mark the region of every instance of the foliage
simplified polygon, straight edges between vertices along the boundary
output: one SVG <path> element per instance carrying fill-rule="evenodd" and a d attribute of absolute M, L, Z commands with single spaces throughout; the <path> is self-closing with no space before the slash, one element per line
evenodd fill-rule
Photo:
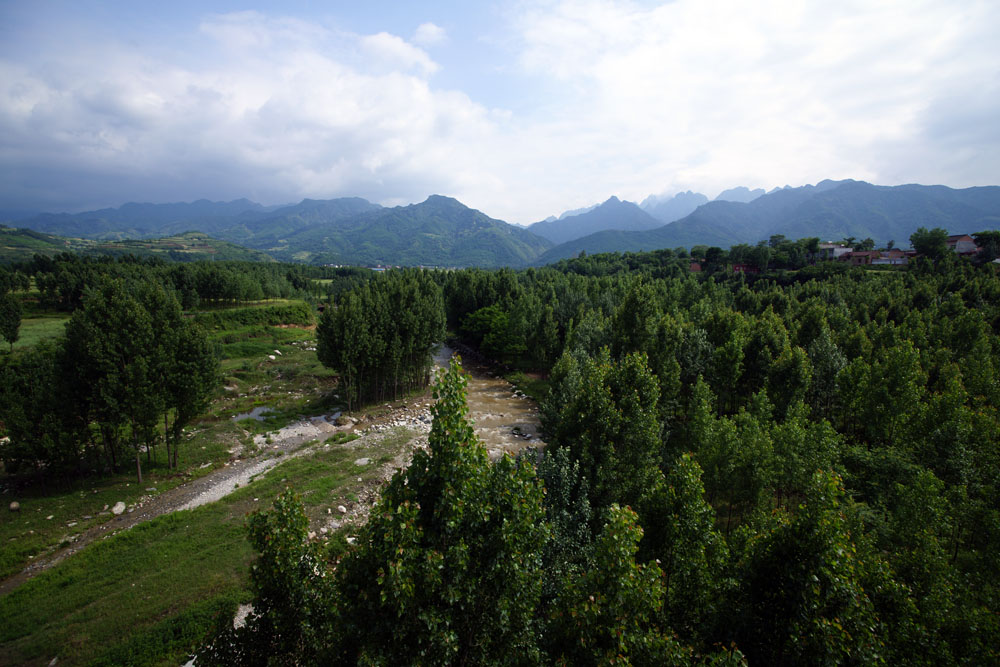
<path fill-rule="evenodd" d="M 218 327 L 229 327 L 262 324 L 272 325 L 283 324 L 295 324 L 305 326 L 313 324 L 314 320 L 312 310 L 304 303 L 300 302 L 282 306 L 254 307 L 199 313 L 194 316 L 194 321 L 207 328 Z"/>
<path fill-rule="evenodd" d="M 342 561 L 338 574 L 338 592 L 344 603 L 340 619 L 344 629 L 341 659 L 382 664 L 397 664 L 418 658 L 420 662 L 469 664 L 528 663 L 538 659 L 534 613 L 540 593 L 541 550 L 547 535 L 540 488 L 531 467 L 506 457 L 492 466 L 466 419 L 465 380 L 456 362 L 438 376 L 434 391 L 436 399 L 429 454 L 418 449 L 409 470 L 392 478 L 360 539 L 361 546 Z"/>
<path fill-rule="evenodd" d="M 793 516 L 778 515 L 758 533 L 750 537 L 739 566 L 739 588 L 734 639 L 751 663 L 774 664 L 799 664 L 804 662 L 828 664 L 851 662 L 870 664 L 880 661 L 883 639 L 875 632 L 876 620 L 874 609 L 861 584 L 857 553 L 841 505 L 844 490 L 835 476 L 818 473 L 806 499 Z"/>
<path fill-rule="evenodd" d="M 645 355 L 630 354 L 617 364 L 613 364 L 605 350 L 597 359 L 586 357 L 579 363 L 569 356 L 565 357 L 570 368 L 553 389 L 543 426 L 550 435 L 549 446 L 568 449 L 571 459 L 578 460 L 590 493 L 590 504 L 597 511 L 616 503 L 637 507 L 655 479 L 660 455 L 660 442 L 656 408 L 659 392 L 655 377 L 649 371 Z M 578 370 L 571 367 L 578 364 Z"/>
<path fill-rule="evenodd" d="M 414 271 L 386 274 L 340 297 L 336 306 L 325 310 L 317 329 L 319 361 L 340 373 L 341 394 L 350 408 L 362 402 L 379 401 L 398 397 L 404 391 L 425 386 L 428 382 L 432 348 L 443 338 L 444 314 L 441 290 L 426 272 Z"/>
<path fill-rule="evenodd" d="M 634 512 L 613 504 L 607 513 L 608 519 L 595 544 L 591 567 L 581 575 L 572 572 L 564 582 L 564 589 L 557 600 L 550 624 L 550 654 L 558 664 L 572 665 L 629 664 L 685 664 L 690 658 L 690 651 L 660 630 L 656 622 L 664 593 L 662 571 L 653 563 L 642 565 L 636 563 L 635 558 L 642 532 Z"/>
<path fill-rule="evenodd" d="M 307 536 L 308 522 L 300 501 L 293 491 L 287 490 L 275 500 L 271 510 L 254 512 L 247 518 L 247 529 L 250 542 L 259 555 L 250 572 L 253 607 L 242 627 L 233 630 L 230 615 L 220 616 L 221 626 L 212 642 L 198 658 L 213 664 L 270 665 L 299 664 L 299 657 L 316 649 L 330 629 L 334 603 L 333 591 L 323 569 L 322 556 L 316 544 L 309 541 Z"/>
<path fill-rule="evenodd" d="M 18 340 L 21 321 L 23 311 L 20 300 L 13 294 L 0 292 L 0 334 L 10 347 L 12 351 L 14 343 Z"/>
<path fill-rule="evenodd" d="M 946 256 L 949 251 L 946 243 L 948 236 L 947 230 L 939 227 L 929 230 L 923 227 L 919 227 L 909 238 L 911 245 L 918 254 L 929 258 L 933 260 L 937 260 Z"/>
<path fill-rule="evenodd" d="M 182 318 L 179 303 L 156 282 L 126 282 L 121 279 L 101 278 L 85 292 L 83 304 L 67 322 L 65 338 L 54 344 L 38 346 L 8 360 L 0 369 L 7 381 L 0 393 L 0 402 L 9 416 L 3 429 L 9 440 L 0 450 L 0 456 L 12 470 L 28 465 L 63 470 L 71 466 L 97 465 L 100 457 L 107 468 L 117 470 L 131 454 L 135 459 L 137 475 L 141 483 L 141 450 L 150 455 L 161 419 L 174 445 L 174 463 L 181 428 L 204 409 L 218 382 L 217 361 L 204 333 L 194 324 Z M 172 414 L 174 430 L 166 428 Z"/>

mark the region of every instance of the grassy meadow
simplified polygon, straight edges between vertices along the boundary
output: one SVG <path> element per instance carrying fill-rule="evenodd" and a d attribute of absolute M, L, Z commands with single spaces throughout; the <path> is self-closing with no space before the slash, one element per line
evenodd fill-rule
<path fill-rule="evenodd" d="M 47 664 L 56 656 L 61 664 L 177 664 L 202 641 L 220 610 L 236 606 L 246 585 L 251 552 L 243 531 L 245 513 L 268 504 L 287 485 L 301 493 L 316 530 L 340 504 L 356 502 L 363 489 L 373 484 L 379 465 L 355 466 L 354 460 L 367 456 L 375 465 L 393 459 L 414 435 L 398 429 L 365 446 L 335 444 L 283 462 L 220 502 L 160 517 L 108 538 L 98 540 L 0 598 L 0 664 Z M 317 361 L 313 328 L 304 323 L 243 324 L 246 308 L 212 311 L 215 323 L 205 327 L 221 358 L 221 384 L 209 411 L 187 428 L 177 470 L 169 470 L 162 446 L 143 456 L 143 484 L 137 484 L 133 470 L 110 476 L 88 475 L 54 485 L 0 474 L 0 579 L 10 576 L 44 555 L 73 542 L 82 531 L 112 518 L 106 508 L 120 501 L 130 505 L 224 466 L 239 446 L 252 456 L 254 434 L 271 432 L 301 417 L 336 409 L 335 376 Z M 20 348 L 59 334 L 66 316 L 35 312 L 22 326 Z M 272 409 L 265 421 L 232 419 L 256 407 Z M 296 304 L 268 302 L 252 308 L 281 308 Z M 6 509 L 14 500 L 21 505 L 17 513 Z"/>

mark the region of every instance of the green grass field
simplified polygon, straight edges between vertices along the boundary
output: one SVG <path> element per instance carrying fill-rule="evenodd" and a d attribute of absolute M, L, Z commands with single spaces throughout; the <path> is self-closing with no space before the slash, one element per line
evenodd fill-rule
<path fill-rule="evenodd" d="M 280 464 L 217 503 L 164 516 L 96 543 L 0 599 L 0 664 L 47 663 L 56 656 L 61 664 L 179 664 L 193 648 L 201 645 L 216 613 L 233 607 L 244 593 L 252 553 L 242 529 L 246 513 L 264 507 L 289 485 L 302 495 L 314 531 L 329 515 L 327 510 L 350 501 L 377 476 L 377 466 L 356 466 L 353 461 L 364 455 L 378 461 L 389 460 L 409 442 L 413 434 L 402 429 L 388 433 L 369 448 L 359 449 L 334 445 Z"/>
<path fill-rule="evenodd" d="M 19 337 L 12 348 L 17 349 L 33 346 L 42 340 L 56 337 L 64 333 L 65 325 L 69 318 L 68 314 L 55 313 L 23 318 L 19 331 Z"/>
<path fill-rule="evenodd" d="M 151 521 L 110 539 L 97 541 L 0 599 L 0 664 L 45 664 L 58 655 L 61 664 L 177 664 L 190 648 L 199 644 L 218 610 L 235 605 L 245 587 L 250 551 L 242 530 L 245 513 L 266 504 L 288 484 L 301 491 L 311 517 L 319 521 L 329 507 L 348 502 L 376 469 L 354 467 L 353 460 L 366 455 L 375 461 L 388 460 L 380 445 L 368 453 L 333 445 L 318 454 L 285 462 L 259 480 L 218 503 Z M 111 476 L 90 475 L 56 483 L 0 474 L 0 578 L 14 574 L 45 554 L 73 541 L 83 530 L 111 519 L 104 508 L 122 500 L 129 506 L 143 496 L 157 494 L 223 466 L 237 445 L 253 455 L 252 435 L 272 431 L 303 416 L 336 409 L 336 376 L 316 360 L 314 332 L 300 326 L 254 325 L 210 330 L 209 335 L 222 356 L 220 386 L 209 410 L 189 426 L 180 449 L 179 470 L 168 470 L 162 445 L 148 463 L 143 455 L 144 482 L 139 486 L 131 467 Z M 64 314 L 35 313 L 22 323 L 21 337 L 14 351 L 60 334 L 68 316 Z M 275 410 L 265 422 L 234 422 L 231 417 L 261 405 Z M 7 510 L 13 500 L 21 505 L 17 513 Z M 384 446 L 401 447 L 398 437 Z M 294 303 L 271 301 L 260 307 Z"/>

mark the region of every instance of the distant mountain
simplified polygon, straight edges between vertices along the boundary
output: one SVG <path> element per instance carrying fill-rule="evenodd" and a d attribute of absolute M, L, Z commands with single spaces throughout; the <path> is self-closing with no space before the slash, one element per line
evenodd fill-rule
<path fill-rule="evenodd" d="M 765 189 L 759 188 L 752 190 L 744 186 L 737 187 L 725 190 L 718 195 L 714 201 L 727 201 L 744 203 L 748 203 L 765 194 Z"/>
<path fill-rule="evenodd" d="M 684 217 L 694 211 L 699 206 L 708 202 L 708 197 L 702 194 L 688 191 L 678 193 L 672 197 L 668 197 L 652 195 L 646 198 L 640 205 L 642 209 L 663 223 L 669 223 Z"/>
<path fill-rule="evenodd" d="M 569 217 L 581 215 L 590 212 L 596 208 L 601 204 L 594 204 L 594 205 L 565 211 L 556 218 L 551 218 L 557 220 L 561 220 Z"/>
<path fill-rule="evenodd" d="M 41 214 L 25 220 L 20 226 L 64 237 L 100 240 L 145 239 L 195 229 L 226 241 L 267 253 L 282 260 L 350 264 L 383 264 L 453 266 L 523 266 L 553 244 L 527 230 L 496 220 L 446 197 L 433 196 L 421 204 L 387 209 L 357 197 L 322 200 L 307 199 L 297 204 L 270 208 L 244 199 L 231 202 L 200 201 L 187 204 L 126 204 L 120 207 L 75 214 Z"/>
<path fill-rule="evenodd" d="M 372 203 L 362 198 L 349 197 L 329 200 L 319 200 L 305 199 L 298 204 L 282 207 L 262 215 L 257 212 L 240 215 L 218 233 L 221 237 L 231 241 L 258 247 L 273 245 L 285 237 L 299 233 L 311 227 L 323 225 L 335 225 L 365 213 L 380 210 L 381 206 Z"/>
<path fill-rule="evenodd" d="M 66 249 L 108 254 L 143 253 L 186 259 L 197 255 L 234 258 L 243 251 L 215 239 L 236 243 L 281 260 L 320 263 L 498 267 L 545 263 L 587 252 L 631 251 L 699 245 L 727 247 L 740 243 L 754 244 L 778 233 L 792 239 L 814 236 L 827 240 L 871 238 L 881 245 L 891 239 L 902 248 L 917 227 L 942 227 L 953 233 L 972 233 L 986 229 L 1000 229 L 1000 186 L 956 190 L 943 186 L 908 185 L 889 187 L 849 180 L 826 180 L 814 185 L 778 188 L 764 195 L 744 187 L 724 191 L 716 200 L 705 203 L 704 196 L 689 191 L 670 198 L 648 198 L 643 205 L 668 218 L 670 207 L 696 207 L 689 214 L 666 225 L 635 204 L 612 197 L 591 211 L 536 223 L 527 229 L 491 218 L 448 197 L 432 196 L 418 205 L 385 208 L 360 198 L 303 201 L 294 205 L 268 207 L 243 199 L 227 202 L 201 201 L 171 204 L 136 204 L 76 214 L 38 214 L 18 222 L 18 227 L 35 230 L 35 237 L 23 230 L 3 230 L 6 256 L 22 256 L 33 247 L 50 253 Z M 107 241 L 169 237 L 161 243 L 112 244 Z M 200 238 L 181 234 L 192 229 L 204 233 Z"/>
<path fill-rule="evenodd" d="M 851 180 L 839 181 L 826 180 L 815 185 L 777 189 L 748 203 L 713 201 L 700 207 L 685 218 L 653 230 L 634 232 L 603 232 L 558 245 L 539 257 L 538 264 L 575 256 L 584 249 L 587 253 L 648 250 L 700 244 L 723 247 L 744 243 L 753 244 L 779 233 L 791 239 L 815 236 L 825 240 L 838 240 L 849 237 L 870 238 L 881 244 L 893 239 L 900 246 L 906 246 L 910 235 L 919 227 L 942 227 L 952 233 L 972 233 L 988 229 L 1000 229 L 1000 187 L 994 186 L 956 190 L 942 186 L 909 185 L 889 187 Z"/>
<path fill-rule="evenodd" d="M 9 263 L 28 260 L 35 254 L 50 256 L 63 252 L 73 252 L 88 255 L 121 256 L 125 255 L 156 256 L 175 261 L 191 261 L 205 259 L 232 260 L 272 262 L 273 258 L 262 252 L 212 238 L 202 232 L 188 232 L 174 236 L 155 239 L 112 241 L 62 237 L 28 229 L 7 227 L 0 224 L 0 263 Z"/>
<path fill-rule="evenodd" d="M 117 208 L 111 208 L 74 214 L 60 213 L 44 213 L 18 221 L 18 226 L 65 237 L 113 240 L 142 238 L 167 235 L 195 229 L 209 233 L 219 232 L 220 228 L 231 224 L 234 217 L 242 215 L 264 215 L 271 209 L 246 199 L 240 199 L 229 202 L 214 202 L 203 200 L 187 203 L 152 204 L 146 203 L 127 203 Z"/>
<path fill-rule="evenodd" d="M 38 215 L 42 212 L 37 210 L 16 209 L 0 208 L 0 222 L 9 223 L 17 222 L 17 221 Z"/>
<path fill-rule="evenodd" d="M 249 239 L 246 243 L 282 260 L 317 263 L 500 267 L 525 265 L 535 260 L 552 243 L 523 228 L 492 218 L 449 197 L 434 195 L 419 204 L 390 208 L 383 208 L 329 222 L 309 225 L 272 243 L 261 237 Z"/>
<path fill-rule="evenodd" d="M 528 230 L 555 243 L 562 243 L 604 230 L 637 230 L 652 229 L 663 224 L 633 203 L 620 200 L 612 195 L 607 201 L 583 214 L 569 216 L 558 220 L 537 222 L 529 226 Z"/>

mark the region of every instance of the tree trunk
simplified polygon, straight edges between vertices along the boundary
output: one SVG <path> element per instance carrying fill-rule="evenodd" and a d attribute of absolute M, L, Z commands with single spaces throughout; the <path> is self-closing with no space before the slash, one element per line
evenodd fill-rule
<path fill-rule="evenodd" d="M 138 484 L 141 485 L 142 483 L 141 458 L 138 449 L 136 449 L 136 458 L 137 474 Z"/>
<path fill-rule="evenodd" d="M 168 420 L 168 412 L 164 412 L 164 439 L 166 451 L 166 459 L 168 470 L 172 467 L 171 464 L 170 435 Z"/>

